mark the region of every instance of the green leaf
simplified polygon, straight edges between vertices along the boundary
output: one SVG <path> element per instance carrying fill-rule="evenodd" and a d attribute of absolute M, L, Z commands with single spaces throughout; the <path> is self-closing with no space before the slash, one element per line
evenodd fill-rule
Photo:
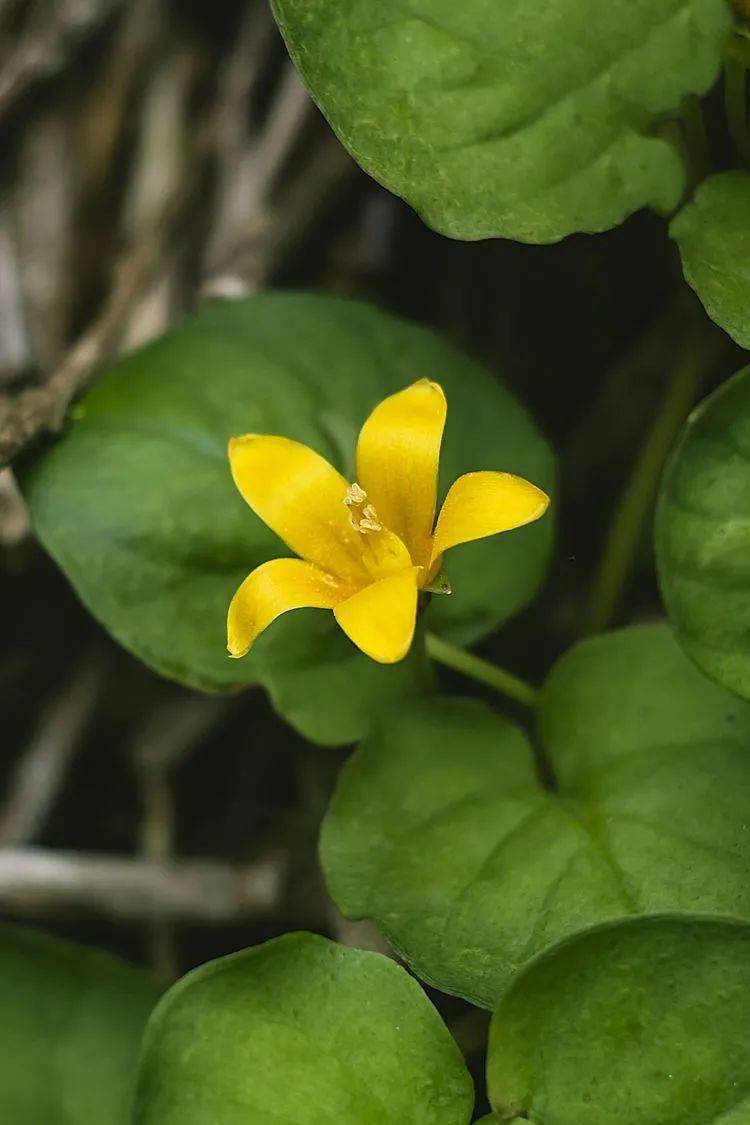
<path fill-rule="evenodd" d="M 249 431 L 279 433 L 310 444 L 351 476 L 357 432 L 378 400 L 427 374 L 443 382 L 450 409 L 441 468 L 443 492 L 459 474 L 474 469 L 506 469 L 548 488 L 553 474 L 552 454 L 522 407 L 488 372 L 431 332 L 356 301 L 279 292 L 243 301 L 214 303 L 157 342 L 119 362 L 81 402 L 64 437 L 32 464 L 23 481 L 36 531 L 91 611 L 123 645 L 164 675 L 195 687 L 221 691 L 261 682 L 283 714 L 314 742 L 345 743 L 359 737 L 385 702 L 414 689 L 415 673 L 408 663 L 385 668 L 360 655 L 324 611 L 300 611 L 275 622 L 247 658 L 235 662 L 226 655 L 225 614 L 234 590 L 253 567 L 288 550 L 246 506 L 232 483 L 225 452 L 228 436 Z M 433 627 L 456 640 L 473 640 L 496 627 L 530 600 L 543 577 L 553 531 L 547 518 L 521 530 L 454 550 L 449 567 L 454 593 L 435 611 Z"/>
<path fill-rule="evenodd" d="M 546 953 L 515 980 L 493 1016 L 488 1061 L 490 1100 L 503 1121 L 515 1112 L 542 1125 L 730 1125 L 748 1125 L 750 1114 L 750 927 L 726 919 L 648 918 L 597 929 Z"/>
<path fill-rule="evenodd" d="M 558 780 L 557 794 L 543 789 L 536 778 L 531 747 L 521 729 L 475 701 L 445 700 L 416 705 L 381 724 L 345 766 L 323 828 L 321 852 L 329 890 L 346 916 L 372 918 L 419 975 L 438 987 L 490 1008 L 519 968 L 546 946 L 602 920 L 663 911 L 728 914 L 750 918 L 750 837 L 747 826 L 750 791 L 750 706 L 703 677 L 686 659 L 665 627 L 633 628 L 578 644 L 557 664 L 542 693 L 539 733 Z"/>
<path fill-rule="evenodd" d="M 744 172 L 733 171 L 711 176 L 700 185 L 693 201 L 684 208 L 671 223 L 671 233 L 679 247 L 686 279 L 699 296 L 709 316 L 727 332 L 741 347 L 750 349 L 750 175 Z"/>
<path fill-rule="evenodd" d="M 143 1029 L 158 996 L 158 988 L 149 977 L 108 954 L 17 927 L 0 926 L 0 1010 L 2 1014 L 2 1050 L 0 1054 L 0 1121 L 14 1125 L 129 1125 L 130 1113 L 137 1061 Z"/>
<path fill-rule="evenodd" d="M 165 997 L 148 1026 L 139 1080 L 134 1125 L 317 1125 L 468 1125 L 474 1100 L 471 1081 L 458 1048 L 420 987 L 404 970 L 382 955 L 345 948 L 311 934 L 291 934 L 201 967 L 179 982 Z"/>
<path fill-rule="evenodd" d="M 685 186 L 684 168 L 676 149 L 656 131 L 665 116 L 677 114 L 685 95 L 705 92 L 719 75 L 723 45 L 733 25 L 728 0 L 550 0 L 544 3 L 431 0 L 383 0 L 375 5 L 347 0 L 272 0 L 273 8 L 295 64 L 339 138 L 366 171 L 413 206 L 434 229 L 455 238 L 472 239 L 501 236 L 528 242 L 553 242 L 572 232 L 605 230 L 647 203 L 664 212 L 677 206 Z"/>
<path fill-rule="evenodd" d="M 750 367 L 721 386 L 691 416 L 664 474 L 656 517 L 656 553 L 661 586 L 669 617 L 685 650 L 706 673 L 745 698 L 750 699 Z"/>

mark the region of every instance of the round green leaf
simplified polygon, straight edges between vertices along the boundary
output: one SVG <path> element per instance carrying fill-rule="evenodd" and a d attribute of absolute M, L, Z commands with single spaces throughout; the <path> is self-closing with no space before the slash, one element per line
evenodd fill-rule
<path fill-rule="evenodd" d="M 684 169 L 675 148 L 656 133 L 663 116 L 677 113 L 686 94 L 704 92 L 719 74 L 722 48 L 733 24 L 728 0 L 552 0 L 547 3 L 432 0 L 385 0 L 377 5 L 346 0 L 273 0 L 274 12 L 296 65 L 339 138 L 365 170 L 408 202 L 438 231 L 464 240 L 500 236 L 531 242 L 551 242 L 575 231 L 601 231 L 647 203 L 665 212 L 677 206 L 684 188 Z"/>
<path fill-rule="evenodd" d="M 490 1099 L 501 1120 L 518 1117 L 547 1125 L 748 1125 L 750 1110 L 750 927 L 724 919 L 648 918 L 602 928 L 583 935 L 545 954 L 515 980 L 493 1016 L 488 1061 Z"/>
<path fill-rule="evenodd" d="M 419 975 L 440 988 L 490 1008 L 519 968 L 546 946 L 595 923 L 624 916 L 676 911 L 750 916 L 750 706 L 703 677 L 684 656 L 665 627 L 634 628 L 581 643 L 561 659 L 543 690 L 539 731 L 560 788 L 555 794 L 539 786 L 527 737 L 520 729 L 475 701 L 446 700 L 417 705 L 383 721 L 345 766 L 324 825 L 320 850 L 329 890 L 347 916 L 373 918 Z"/>
<path fill-rule="evenodd" d="M 705 672 L 745 698 L 750 698 L 750 367 L 721 386 L 692 415 L 664 473 L 656 519 L 656 553 L 661 586 L 668 613 L 681 645 Z"/>
<path fill-rule="evenodd" d="M 686 279 L 699 296 L 709 316 L 727 332 L 740 346 L 750 349 L 750 175 L 744 172 L 733 171 L 709 177 L 699 187 L 693 201 L 684 208 L 672 222 L 671 233 L 679 247 Z"/>
<path fill-rule="evenodd" d="M 234 662 L 226 654 L 225 613 L 236 587 L 254 566 L 289 551 L 244 504 L 231 479 L 226 452 L 228 436 L 252 431 L 282 434 L 313 446 L 351 477 L 357 431 L 380 399 L 427 374 L 443 383 L 450 404 L 441 468 L 443 493 L 459 474 L 475 469 L 505 469 L 549 489 L 553 472 L 552 454 L 522 407 L 488 372 L 431 332 L 361 303 L 312 295 L 276 293 L 242 301 L 214 303 L 157 342 L 123 360 L 98 383 L 77 408 L 65 436 L 32 464 L 24 481 L 35 529 L 91 611 L 125 647 L 163 674 L 195 687 L 221 691 L 262 682 L 283 714 L 314 742 L 346 743 L 360 736 L 384 702 L 414 689 L 415 672 L 408 662 L 385 668 L 360 655 L 324 611 L 299 611 L 276 621 L 244 660 Z M 455 593 L 436 609 L 433 627 L 461 641 L 473 640 L 496 627 L 530 599 L 543 577 L 551 539 L 552 522 L 547 518 L 534 525 L 452 551 L 448 567 Z"/>
<path fill-rule="evenodd" d="M 166 996 L 152 1018 L 146 1035 L 133 1125 L 318 1125 L 468 1125 L 474 1100 L 472 1084 L 456 1044 L 417 983 L 397 965 L 381 955 L 341 947 L 318 936 L 291 934 L 201 967 L 179 982 Z"/>
<path fill-rule="evenodd" d="M 0 1122 L 16 1125 L 128 1125 L 142 1032 L 160 991 L 146 974 L 105 953 L 20 928 L 2 925 L 0 929 L 0 1008 L 2 1023 L 2 1049 L 0 1053 Z"/>

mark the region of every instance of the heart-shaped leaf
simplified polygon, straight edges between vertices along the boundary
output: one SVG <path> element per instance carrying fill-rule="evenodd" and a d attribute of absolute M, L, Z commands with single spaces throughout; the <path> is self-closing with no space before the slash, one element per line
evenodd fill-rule
<path fill-rule="evenodd" d="M 632 920 L 586 933 L 546 953 L 517 978 L 501 1001 L 492 1021 L 488 1066 L 490 1098 L 500 1119 L 532 1120 L 547 1125 L 727 1125 L 746 1125 L 750 1116 L 750 926 L 726 920 L 662 918 Z"/>
<path fill-rule="evenodd" d="M 540 735 L 558 781 L 558 793 L 543 789 L 536 778 L 531 747 L 522 730 L 475 701 L 446 700 L 418 705 L 380 724 L 345 767 L 323 829 L 321 849 L 329 890 L 348 917 L 372 917 L 420 976 L 440 988 L 490 1008 L 524 962 L 564 936 L 606 919 L 666 911 L 750 915 L 750 706 L 703 677 L 684 656 L 664 627 L 636 628 L 581 643 L 561 659 L 544 688 L 540 716 Z"/>
<path fill-rule="evenodd" d="M 468 239 L 502 236 L 530 242 L 552 242 L 574 231 L 599 231 L 617 224 L 629 213 L 648 204 L 666 212 L 678 204 L 684 188 L 684 167 L 674 147 L 656 131 L 664 116 L 677 115 L 685 95 L 706 91 L 720 72 L 722 48 L 733 24 L 728 0 L 548 0 L 544 3 L 430 0 L 382 0 L 377 4 L 355 4 L 348 0 L 273 0 L 274 11 L 296 66 L 340 139 L 365 170 L 416 208 L 431 226 L 449 236 Z"/>
<path fill-rule="evenodd" d="M 672 222 L 671 233 L 679 247 L 686 279 L 699 296 L 710 317 L 726 331 L 740 346 L 750 349 L 750 175 L 744 172 L 733 171 L 709 177 L 700 185 L 693 201 L 684 208 Z"/>
<path fill-rule="evenodd" d="M 149 1015 L 158 998 L 158 988 L 146 974 L 123 963 L 108 954 L 17 927 L 5 926 L 0 927 L 0 1008 L 2 1024 L 2 1049 L 0 1053 L 0 1122 L 15 1125 L 129 1125 L 131 1104 L 141 1037 Z"/>
<path fill-rule="evenodd" d="M 750 699 L 750 367 L 721 386 L 693 413 L 671 458 L 662 483 L 656 521 L 656 553 L 661 586 L 668 613 L 680 643 L 705 672 L 745 698 Z"/>
<path fill-rule="evenodd" d="M 310 934 L 291 934 L 203 966 L 189 975 L 169 992 L 151 1019 L 145 1042 L 133 1125 L 312 1125 L 468 1125 L 474 1100 L 471 1081 L 458 1048 L 420 987 L 403 969 L 381 955 L 345 948 Z"/>
<path fill-rule="evenodd" d="M 415 688 L 411 665 L 379 666 L 357 652 L 324 611 L 301 611 L 276 621 L 245 660 L 233 661 L 226 654 L 225 620 L 229 600 L 242 579 L 259 563 L 289 552 L 243 502 L 231 480 L 226 453 L 228 436 L 252 431 L 281 434 L 310 444 L 351 476 L 357 432 L 371 409 L 385 396 L 426 375 L 441 381 L 448 397 L 448 420 L 441 466 L 443 492 L 459 474 L 474 469 L 505 469 L 549 488 L 553 471 L 551 452 L 520 405 L 489 373 L 432 333 L 355 301 L 282 293 L 213 304 L 162 339 L 120 362 L 81 402 L 65 436 L 31 465 L 24 477 L 34 528 L 89 608 L 121 643 L 162 674 L 196 687 L 221 691 L 262 682 L 283 714 L 314 742 L 345 743 L 359 737 L 385 702 Z M 553 528 L 548 520 L 453 551 L 449 562 L 454 595 L 437 608 L 433 627 L 459 640 L 472 640 L 493 629 L 531 598 L 544 573 Z"/>

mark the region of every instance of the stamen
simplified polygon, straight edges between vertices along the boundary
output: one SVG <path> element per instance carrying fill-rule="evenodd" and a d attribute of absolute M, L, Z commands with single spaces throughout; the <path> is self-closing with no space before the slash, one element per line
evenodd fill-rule
<path fill-rule="evenodd" d="M 367 494 L 357 482 L 353 482 L 349 487 L 344 498 L 344 504 L 350 507 L 363 505 L 367 498 Z"/>
<path fill-rule="evenodd" d="M 370 532 L 379 532 L 384 529 L 378 518 L 376 511 L 372 505 L 367 503 L 367 492 L 355 481 L 349 486 L 343 502 L 350 510 L 350 522 L 353 528 L 363 534 Z"/>

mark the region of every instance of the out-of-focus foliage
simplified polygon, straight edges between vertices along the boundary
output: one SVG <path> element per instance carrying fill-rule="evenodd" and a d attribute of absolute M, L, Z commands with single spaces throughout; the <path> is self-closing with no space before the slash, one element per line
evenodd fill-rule
<path fill-rule="evenodd" d="M 129 966 L 106 953 L 15 927 L 0 927 L 0 1021 L 3 1047 L 0 1051 L 0 1121 L 14 1125 L 128 1125 L 142 1032 L 160 991 L 147 974 Z"/>

